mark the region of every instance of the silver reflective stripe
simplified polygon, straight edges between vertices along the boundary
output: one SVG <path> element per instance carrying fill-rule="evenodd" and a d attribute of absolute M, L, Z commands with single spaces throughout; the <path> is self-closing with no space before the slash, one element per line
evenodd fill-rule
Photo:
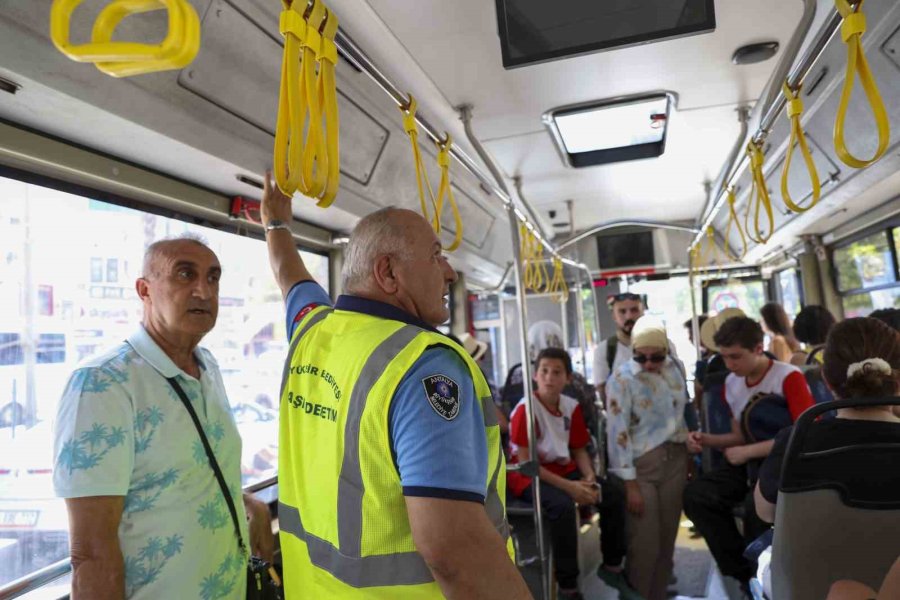
<path fill-rule="evenodd" d="M 328 315 L 332 313 L 333 309 L 328 308 L 319 312 L 307 319 L 300 330 L 296 332 L 292 341 L 285 363 L 279 399 L 279 403 L 283 397 L 292 363 L 294 354 L 301 340 L 311 327 L 318 323 Z"/>
<path fill-rule="evenodd" d="M 433 581 L 432 575 L 421 555 L 416 552 L 399 553 L 361 557 L 357 556 L 347 556 L 327 541 L 305 531 L 298 510 L 280 502 L 278 513 L 280 531 L 288 533 L 305 542 L 311 562 L 316 566 L 328 572 L 346 584 L 358 588 L 365 587 L 427 584 Z M 339 519 L 339 528 L 342 523 Z"/>
<path fill-rule="evenodd" d="M 488 396 L 481 399 L 484 423 L 485 427 L 491 427 L 499 424 L 497 413 L 492 396 Z"/>
<path fill-rule="evenodd" d="M 498 452 L 497 462 L 494 466 L 494 470 L 492 478 L 488 486 L 487 497 L 485 503 L 485 510 L 491 522 L 504 539 L 504 542 L 509 536 L 509 528 L 504 507 L 499 495 L 497 487 L 498 476 L 500 472 L 501 462 L 504 457 L 503 452 Z"/>
<path fill-rule="evenodd" d="M 349 557 L 361 557 L 363 486 L 359 453 L 360 427 L 363 413 L 370 391 L 394 358 L 423 330 L 411 325 L 405 325 L 387 338 L 374 349 L 367 360 L 353 388 L 349 402 L 344 435 L 344 452 L 338 486 L 338 535 L 340 554 Z"/>

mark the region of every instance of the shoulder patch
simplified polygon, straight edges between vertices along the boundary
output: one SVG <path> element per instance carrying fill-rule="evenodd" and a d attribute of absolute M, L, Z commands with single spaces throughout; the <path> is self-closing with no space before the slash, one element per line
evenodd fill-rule
<path fill-rule="evenodd" d="M 426 396 L 430 405 L 436 413 L 444 419 L 450 421 L 454 419 L 458 416 L 460 409 L 459 386 L 455 381 L 444 375 L 437 374 L 426 377 L 422 381 Z"/>

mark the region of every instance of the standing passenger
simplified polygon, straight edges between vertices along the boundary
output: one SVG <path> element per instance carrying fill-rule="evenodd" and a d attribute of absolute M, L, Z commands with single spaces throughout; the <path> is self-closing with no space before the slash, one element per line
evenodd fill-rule
<path fill-rule="evenodd" d="M 155 600 L 165 598 L 219 598 L 243 600 L 246 592 L 247 556 L 239 546 L 230 507 L 211 468 L 191 416 L 174 389 L 178 384 L 193 406 L 204 429 L 228 487 L 242 539 L 250 541 L 250 549 L 271 562 L 274 544 L 267 505 L 241 493 L 241 441 L 213 354 L 197 345 L 216 323 L 221 266 L 215 254 L 198 239 L 184 238 L 155 242 L 145 252 L 142 277 L 135 282 L 143 307 L 143 320 L 136 332 L 118 347 L 78 368 L 71 376 L 59 406 L 55 426 L 54 488 L 67 502 L 73 572 L 71 600 Z M 250 518 L 248 531 L 244 509 Z"/>
<path fill-rule="evenodd" d="M 797 340 L 806 345 L 806 349 L 795 352 L 790 362 L 796 366 L 813 365 L 821 365 L 823 361 L 823 354 L 827 337 L 831 329 L 836 322 L 832 314 L 824 307 L 817 305 L 808 305 L 801 309 L 793 323 L 793 331 Z"/>
<path fill-rule="evenodd" d="M 291 340 L 280 405 L 279 517 L 287 599 L 328 598 L 412 598 L 523 599 L 531 596 L 515 566 L 505 513 L 505 465 L 489 387 L 478 366 L 464 350 L 433 327 L 449 319 L 446 297 L 457 276 L 443 255 L 441 243 L 426 220 L 412 211 L 385 207 L 361 220 L 350 236 L 342 275 L 345 292 L 334 305 L 303 265 L 288 226 L 292 219 L 291 201 L 272 186 L 268 173 L 262 208 L 271 265 L 287 304 L 287 325 Z"/>
<path fill-rule="evenodd" d="M 686 481 L 688 432 L 684 417 L 687 395 L 682 367 L 667 352 L 667 337 L 664 325 L 654 317 L 644 316 L 637 321 L 632 334 L 633 358 L 615 370 L 607 385 L 607 403 L 608 409 L 607 436 L 610 471 L 625 481 L 628 516 L 628 552 L 626 564 L 629 581 L 646 600 L 664 600 L 674 565 L 673 556 L 682 504 L 682 496 Z"/>

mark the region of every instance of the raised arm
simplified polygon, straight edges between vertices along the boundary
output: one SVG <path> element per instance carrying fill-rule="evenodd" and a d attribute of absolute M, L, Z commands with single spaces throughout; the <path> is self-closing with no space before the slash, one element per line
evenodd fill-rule
<path fill-rule="evenodd" d="M 279 228 L 268 230 L 268 226 L 280 223 L 290 227 L 293 217 L 290 198 L 286 196 L 273 184 L 270 171 L 266 171 L 264 181 L 264 193 L 261 205 L 261 216 L 263 224 L 267 227 L 266 237 L 270 263 L 275 279 L 285 299 L 293 286 L 299 282 L 314 279 L 302 261 L 289 228 Z"/>
<path fill-rule="evenodd" d="M 417 549 L 424 559 L 446 598 L 472 600 L 526 600 L 532 597 L 514 563 L 509 556 L 503 540 L 491 523 L 483 506 L 475 502 L 425 497 L 405 497 L 413 538 Z"/>
<path fill-rule="evenodd" d="M 118 538 L 118 529 L 124 509 L 125 496 L 99 496 L 65 499 L 69 517 L 70 541 L 70 551 L 73 570 L 71 600 L 122 600 L 125 596 L 125 578 L 124 561 Z"/>

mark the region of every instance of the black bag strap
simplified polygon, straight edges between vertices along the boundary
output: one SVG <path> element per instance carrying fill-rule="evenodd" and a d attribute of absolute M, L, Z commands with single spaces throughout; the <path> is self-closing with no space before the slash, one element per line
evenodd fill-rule
<path fill-rule="evenodd" d="M 617 352 L 618 344 L 618 338 L 615 334 L 611 337 L 607 339 L 606 345 L 607 347 L 606 358 L 610 374 L 612 374 L 614 364 Z"/>
<path fill-rule="evenodd" d="M 245 555 L 247 554 L 246 547 L 241 533 L 235 505 L 213 451 L 205 434 L 196 412 L 185 392 L 175 378 L 167 378 L 167 381 L 179 397 L 187 410 L 195 426 L 207 456 L 209 464 L 212 469 L 227 504 L 233 523 L 240 551 Z"/>

